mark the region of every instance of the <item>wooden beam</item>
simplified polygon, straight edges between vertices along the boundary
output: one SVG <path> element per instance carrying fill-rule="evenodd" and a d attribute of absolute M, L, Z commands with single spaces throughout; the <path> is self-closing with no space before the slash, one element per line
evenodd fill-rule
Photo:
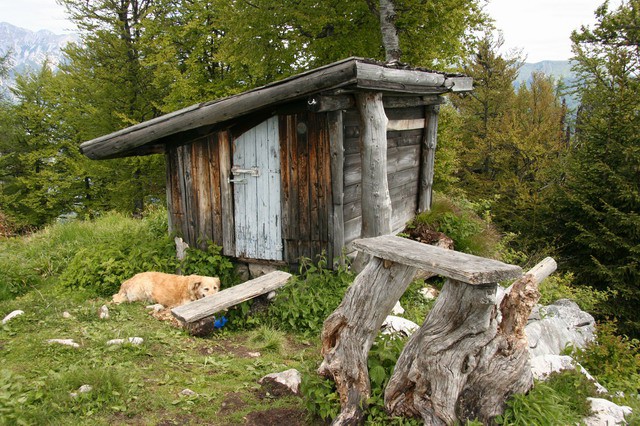
<path fill-rule="evenodd" d="M 235 256 L 235 228 L 234 215 L 233 192 L 229 179 L 232 177 L 231 172 L 231 144 L 228 131 L 222 131 L 218 133 L 219 167 L 221 201 L 223 254 L 230 256 Z"/>
<path fill-rule="evenodd" d="M 425 126 L 424 137 L 421 146 L 421 153 L 420 180 L 418 208 L 419 212 L 427 211 L 431 209 L 433 180 L 435 165 L 435 155 L 437 143 L 438 118 L 439 114 L 439 105 L 426 107 L 425 116 Z"/>
<path fill-rule="evenodd" d="M 210 317 L 219 312 L 250 299 L 269 292 L 284 286 L 292 274 L 281 271 L 274 271 L 267 274 L 230 288 L 221 291 L 215 294 L 172 309 L 172 313 L 182 324 L 189 324 Z"/>
<path fill-rule="evenodd" d="M 341 264 L 343 261 L 342 252 L 344 245 L 344 155 L 343 115 L 341 111 L 333 111 L 328 114 L 329 137 L 330 153 L 330 166 L 332 193 L 331 216 L 331 223 L 329 227 L 329 232 L 332 251 L 330 255 L 330 262 L 338 259 Z"/>
<path fill-rule="evenodd" d="M 432 273 L 466 283 L 476 285 L 491 283 L 497 283 L 502 281 L 519 277 L 522 273 L 522 269 L 515 265 L 511 265 L 495 260 L 480 257 L 424 244 L 408 239 L 390 235 L 386 235 L 373 238 L 362 239 L 354 241 L 353 245 L 356 249 L 378 257 L 432 272 Z"/>
<path fill-rule="evenodd" d="M 332 95 L 316 94 L 307 99 L 307 109 L 312 112 L 327 112 L 331 111 L 355 109 L 355 97 L 351 94 Z M 383 97 L 383 102 L 385 109 L 406 108 L 442 104 L 445 99 L 441 96 L 435 95 L 413 96 L 395 96 L 385 94 Z"/>

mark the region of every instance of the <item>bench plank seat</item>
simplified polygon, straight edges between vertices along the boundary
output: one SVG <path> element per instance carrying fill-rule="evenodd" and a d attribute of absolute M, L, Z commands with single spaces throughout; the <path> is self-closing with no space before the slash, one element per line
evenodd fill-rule
<path fill-rule="evenodd" d="M 274 271 L 267 274 L 230 288 L 221 291 L 215 294 L 186 304 L 172 309 L 172 313 L 178 320 L 184 324 L 188 324 L 210 317 L 216 313 L 243 302 L 281 287 L 284 286 L 292 275 L 283 271 Z"/>
<path fill-rule="evenodd" d="M 496 260 L 488 259 L 468 254 L 440 248 L 397 236 L 387 235 L 377 237 L 357 240 L 353 241 L 353 247 L 359 250 L 377 257 L 398 263 L 411 266 L 459 281 L 474 285 L 496 283 L 521 276 L 523 272 L 519 266 L 506 264 Z"/>

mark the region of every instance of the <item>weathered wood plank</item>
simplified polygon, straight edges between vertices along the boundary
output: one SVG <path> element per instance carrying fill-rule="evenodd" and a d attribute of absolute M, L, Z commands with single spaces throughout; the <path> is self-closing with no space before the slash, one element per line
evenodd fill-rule
<path fill-rule="evenodd" d="M 196 238 L 198 242 L 198 247 L 202 249 L 206 247 L 207 241 L 213 239 L 213 225 L 212 221 L 213 205 L 211 197 L 211 186 L 209 160 L 208 139 L 204 139 L 191 143 L 192 149 L 191 153 L 192 157 L 193 190 L 194 194 L 196 211 L 193 213 L 196 217 Z"/>
<path fill-rule="evenodd" d="M 210 187 L 211 205 L 212 210 L 211 214 L 212 218 L 212 241 L 219 246 L 224 246 L 223 233 L 223 213 L 221 187 L 221 166 L 218 143 L 218 136 L 214 134 L 207 137 L 208 143 L 208 160 Z"/>
<path fill-rule="evenodd" d="M 518 277 L 522 274 L 522 269 L 518 266 L 506 264 L 502 262 L 424 244 L 411 240 L 395 236 L 387 235 L 359 240 L 353 242 L 354 248 L 374 256 L 422 269 L 462 282 L 476 285 L 492 283 L 497 283 L 501 281 Z"/>
<path fill-rule="evenodd" d="M 230 288 L 221 291 L 215 294 L 172 309 L 172 314 L 181 322 L 187 324 L 213 315 L 221 311 L 250 299 L 274 290 L 283 286 L 292 275 L 282 271 L 274 271 L 267 274 Z"/>
<path fill-rule="evenodd" d="M 331 215 L 329 233 L 329 241 L 333 242 L 329 258 L 332 261 L 337 258 L 341 258 L 342 249 L 344 246 L 344 214 L 343 210 L 344 196 L 344 159 L 343 136 L 343 114 L 340 110 L 328 114 L 330 154 L 330 172 L 332 199 Z"/>
<path fill-rule="evenodd" d="M 220 174 L 219 175 L 219 183 L 221 199 L 222 231 L 222 236 L 223 254 L 230 256 L 235 256 L 235 225 L 234 218 L 233 195 L 231 184 L 229 180 L 231 177 L 231 144 L 228 132 L 224 131 L 218 133 L 218 147 Z"/>
<path fill-rule="evenodd" d="M 317 94 L 310 97 L 307 101 L 307 106 L 310 112 L 328 112 L 351 109 L 355 108 L 355 100 L 353 96 L 348 94 L 340 95 L 325 95 Z M 427 105 L 440 104 L 444 102 L 444 98 L 437 95 L 413 96 L 390 96 L 384 95 L 383 102 L 385 109 L 390 108 L 401 108 L 422 106 Z"/>
<path fill-rule="evenodd" d="M 430 210 L 432 201 L 432 191 L 435 166 L 435 156 L 437 140 L 439 105 L 427 107 L 425 113 L 425 118 L 426 124 L 423 141 L 421 145 L 421 163 L 420 184 L 418 208 L 419 212 Z"/>

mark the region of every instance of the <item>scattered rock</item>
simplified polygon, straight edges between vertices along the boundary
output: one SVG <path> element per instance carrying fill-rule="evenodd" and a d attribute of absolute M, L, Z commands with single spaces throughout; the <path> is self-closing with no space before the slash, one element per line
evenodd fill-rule
<path fill-rule="evenodd" d="M 186 388 L 179 392 L 179 395 L 186 396 L 194 396 L 198 395 L 197 393 L 187 388 Z"/>
<path fill-rule="evenodd" d="M 104 305 L 99 309 L 98 314 L 99 318 L 102 319 L 109 319 L 110 317 L 108 306 Z"/>
<path fill-rule="evenodd" d="M 62 314 L 62 317 L 66 319 L 70 319 L 73 318 L 73 314 L 72 316 L 68 311 L 64 311 Z"/>
<path fill-rule="evenodd" d="M 145 308 L 154 312 L 158 312 L 166 308 L 161 304 L 157 303 L 152 305 L 147 305 Z"/>
<path fill-rule="evenodd" d="M 419 291 L 425 299 L 430 300 L 436 299 L 439 293 L 439 291 L 435 288 L 430 286 L 426 286 L 423 288 L 419 290 L 421 291 Z"/>
<path fill-rule="evenodd" d="M 608 400 L 600 398 L 587 398 L 591 403 L 591 407 L 593 414 L 583 420 L 586 426 L 598 426 L 605 425 L 610 426 L 623 424 L 627 424 L 624 417 L 632 413 L 632 409 L 627 406 L 620 406 Z"/>
<path fill-rule="evenodd" d="M 123 339 L 121 338 L 117 339 L 113 339 L 106 342 L 106 345 L 118 345 L 126 343 L 129 343 L 133 345 L 141 345 L 144 341 L 144 339 L 140 337 L 130 337 L 127 339 Z"/>
<path fill-rule="evenodd" d="M 415 323 L 411 321 L 397 316 L 390 315 L 386 317 L 386 318 L 381 327 L 381 332 L 388 335 L 397 334 L 401 334 L 406 336 L 410 336 L 414 332 L 419 329 L 419 326 Z"/>
<path fill-rule="evenodd" d="M 548 306 L 536 306 L 533 311 L 526 327 L 526 332 L 529 342 L 531 357 L 548 354 L 560 354 L 569 344 L 581 348 L 591 341 L 595 339 L 595 320 L 591 315 L 581 310 L 575 302 L 567 299 L 561 299 Z"/>
<path fill-rule="evenodd" d="M 404 313 L 405 311 L 403 307 L 401 306 L 399 300 L 392 309 L 392 311 L 391 311 L 393 315 L 400 315 Z"/>
<path fill-rule="evenodd" d="M 277 294 L 276 291 L 272 291 L 268 293 L 266 297 L 269 301 L 275 298 L 276 294 Z"/>
<path fill-rule="evenodd" d="M 245 263 L 237 263 L 235 266 L 235 271 L 234 269 L 235 274 L 241 282 L 249 281 L 250 277 L 249 266 Z"/>
<path fill-rule="evenodd" d="M 301 375 L 299 371 L 295 369 L 290 369 L 282 372 L 269 374 L 261 378 L 258 383 L 264 386 L 269 386 L 272 395 L 279 396 L 289 394 L 299 395 L 300 391 Z"/>
<path fill-rule="evenodd" d="M 20 315 L 24 314 L 24 311 L 20 310 L 15 310 L 13 311 L 7 315 L 6 315 L 2 321 L 2 324 L 5 324 L 12 319 Z"/>
<path fill-rule="evenodd" d="M 48 338 L 47 343 L 54 344 L 59 344 L 73 347 L 77 348 L 81 346 L 72 339 L 49 339 Z"/>
<path fill-rule="evenodd" d="M 79 397 L 78 396 L 79 394 L 84 393 L 92 392 L 93 388 L 91 385 L 86 384 L 81 386 L 80 387 L 76 392 L 71 392 L 69 395 L 73 398 Z"/>
<path fill-rule="evenodd" d="M 252 358 L 257 358 L 261 356 L 261 353 L 259 352 L 247 352 L 247 355 Z"/>

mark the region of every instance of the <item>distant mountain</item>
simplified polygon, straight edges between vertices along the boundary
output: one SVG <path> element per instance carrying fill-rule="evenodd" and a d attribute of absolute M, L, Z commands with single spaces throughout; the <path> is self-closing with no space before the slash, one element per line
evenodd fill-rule
<path fill-rule="evenodd" d="M 535 63 L 525 63 L 521 68 L 514 84 L 516 88 L 523 84 L 531 82 L 531 75 L 535 72 L 541 72 L 548 76 L 552 76 L 557 81 L 562 80 L 567 87 L 574 85 L 576 81 L 576 77 L 574 73 L 571 69 L 572 65 L 571 61 L 543 61 Z M 577 99 L 571 95 L 566 96 L 568 107 L 574 110 L 577 106 Z"/>
<path fill-rule="evenodd" d="M 59 35 L 47 30 L 42 30 L 35 32 L 15 26 L 5 22 L 0 22 L 0 56 L 11 51 L 10 60 L 11 67 L 8 79 L 0 79 L 0 90 L 5 90 L 13 84 L 16 75 L 31 70 L 38 70 L 46 59 L 55 70 L 63 60 L 63 55 L 61 49 L 71 42 L 76 42 L 78 39 L 76 35 L 71 34 Z"/>

